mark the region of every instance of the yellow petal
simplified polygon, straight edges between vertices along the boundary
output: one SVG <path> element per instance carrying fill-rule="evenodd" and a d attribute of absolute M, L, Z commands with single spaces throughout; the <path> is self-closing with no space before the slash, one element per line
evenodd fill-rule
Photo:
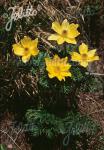
<path fill-rule="evenodd" d="M 88 57 L 93 57 L 95 55 L 96 51 L 96 49 L 88 51 Z"/>
<path fill-rule="evenodd" d="M 38 49 L 34 49 L 32 50 L 31 51 L 31 55 L 35 56 L 38 55 L 39 51 Z"/>
<path fill-rule="evenodd" d="M 77 42 L 75 38 L 71 39 L 72 38 L 65 38 L 65 41 L 68 43 L 73 44 L 77 44 Z"/>
<path fill-rule="evenodd" d="M 58 55 L 56 54 L 55 53 L 53 60 L 55 60 L 55 61 L 60 59 Z"/>
<path fill-rule="evenodd" d="M 62 30 L 67 30 L 69 28 L 69 24 L 67 19 L 66 19 L 63 21 L 61 27 L 62 25 Z"/>
<path fill-rule="evenodd" d="M 19 56 L 23 56 L 25 54 L 25 50 L 24 49 L 21 45 L 22 44 L 16 43 L 18 44 L 13 44 L 13 50 L 15 55 Z"/>
<path fill-rule="evenodd" d="M 79 53 L 75 52 L 73 52 L 72 55 L 71 60 L 74 61 L 80 61 L 81 59 L 81 55 Z"/>
<path fill-rule="evenodd" d="M 68 33 L 68 37 L 73 38 L 77 37 L 80 33 L 79 33 L 77 29 L 79 25 L 77 24 L 72 23 L 72 24 L 69 25 Z"/>
<path fill-rule="evenodd" d="M 94 57 L 89 57 L 87 61 L 89 62 L 93 62 L 94 61 L 99 60 L 99 56 L 92 56 Z"/>
<path fill-rule="evenodd" d="M 65 66 L 68 60 L 68 57 L 64 57 L 66 58 L 62 58 L 61 57 L 60 62 L 63 66 L 65 63 Z"/>
<path fill-rule="evenodd" d="M 60 37 L 58 34 L 53 34 L 49 36 L 48 39 L 49 40 L 53 40 L 57 41 Z"/>
<path fill-rule="evenodd" d="M 37 48 L 38 42 L 38 38 L 34 39 L 36 40 L 31 40 L 30 45 L 31 50 L 33 48 Z"/>
<path fill-rule="evenodd" d="M 25 36 L 23 37 L 25 38 L 21 39 L 21 43 L 24 48 L 30 47 L 30 42 L 32 41 L 30 37 Z"/>
<path fill-rule="evenodd" d="M 69 64 L 63 64 L 62 66 L 61 64 L 61 69 L 62 71 L 66 71 L 70 69 L 71 67 L 71 65 Z"/>
<path fill-rule="evenodd" d="M 80 54 L 87 54 L 88 50 L 88 46 L 84 43 L 83 43 L 79 46 L 79 50 Z"/>
<path fill-rule="evenodd" d="M 28 47 L 29 51 L 31 54 L 31 55 L 36 56 L 39 52 L 38 47 L 37 49 L 38 39 L 37 37 L 35 40 L 31 40 L 29 43 Z"/>
<path fill-rule="evenodd" d="M 69 72 L 63 72 L 62 75 L 68 77 L 68 76 L 71 77 L 73 75 Z"/>
<path fill-rule="evenodd" d="M 99 56 L 94 56 L 94 60 L 100 60 Z"/>
<path fill-rule="evenodd" d="M 25 63 L 29 61 L 31 56 L 32 55 L 25 55 L 23 56 L 22 57 L 22 61 Z"/>
<path fill-rule="evenodd" d="M 59 23 L 59 22 L 56 21 L 52 23 L 52 29 L 56 32 L 60 34 L 61 32 L 61 27 Z"/>
<path fill-rule="evenodd" d="M 57 76 L 57 77 L 59 80 L 60 81 L 64 80 L 65 82 L 65 77 L 64 77 L 60 75 L 61 76 Z"/>
<path fill-rule="evenodd" d="M 80 65 L 86 68 L 88 66 L 88 62 L 84 61 L 83 61 L 79 63 L 81 64 Z"/>
<path fill-rule="evenodd" d="M 45 58 L 46 67 L 47 65 L 48 67 L 51 63 L 51 62 L 50 58 Z"/>
<path fill-rule="evenodd" d="M 56 77 L 52 74 L 48 74 L 49 78 L 53 78 Z"/>
<path fill-rule="evenodd" d="M 64 43 L 65 41 L 65 39 L 64 38 L 60 36 L 60 37 L 61 38 L 57 39 L 57 42 L 59 45 Z"/>

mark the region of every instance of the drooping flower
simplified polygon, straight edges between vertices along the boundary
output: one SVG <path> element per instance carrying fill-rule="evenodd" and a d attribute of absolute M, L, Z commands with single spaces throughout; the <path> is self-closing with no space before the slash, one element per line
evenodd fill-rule
<path fill-rule="evenodd" d="M 55 77 L 60 81 L 64 80 L 65 82 L 65 77 L 71 77 L 71 74 L 69 70 L 71 67 L 71 66 L 68 62 L 67 63 L 68 59 L 67 57 L 63 58 L 61 58 L 57 55 L 55 55 L 53 59 L 47 58 L 45 58 L 46 65 L 46 69 L 48 72 L 49 79 L 50 78 L 54 78 Z"/>
<path fill-rule="evenodd" d="M 53 34 L 48 37 L 48 40 L 53 40 L 57 41 L 58 44 L 63 44 L 65 42 L 73 44 L 76 44 L 77 42 L 75 38 L 80 34 L 77 29 L 79 26 L 78 24 L 74 24 L 74 23 L 69 24 L 68 20 L 66 19 L 61 23 L 63 24 L 58 24 L 60 23 L 56 21 L 52 23 L 52 28 L 56 33 L 57 34 Z"/>
<path fill-rule="evenodd" d="M 35 56 L 38 55 L 39 51 L 37 47 L 38 41 L 38 39 L 33 40 L 29 37 L 26 36 L 22 39 L 21 40 L 19 43 L 13 44 L 13 51 L 15 55 L 20 56 L 22 57 L 22 61 L 25 63 L 29 61 L 31 57 L 31 56 Z"/>
<path fill-rule="evenodd" d="M 71 60 L 74 61 L 79 62 L 80 65 L 84 67 L 87 67 L 88 65 L 88 63 L 98 60 L 99 60 L 99 56 L 96 55 L 96 49 L 90 50 L 88 50 L 88 46 L 84 43 L 82 43 L 79 47 L 79 53 L 75 52 L 72 53 L 72 57 Z"/>

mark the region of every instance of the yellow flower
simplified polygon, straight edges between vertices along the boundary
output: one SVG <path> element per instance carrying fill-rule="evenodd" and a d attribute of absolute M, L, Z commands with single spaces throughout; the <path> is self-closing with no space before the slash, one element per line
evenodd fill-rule
<path fill-rule="evenodd" d="M 14 54 L 18 56 L 22 56 L 22 61 L 25 63 L 29 61 L 31 56 L 35 56 L 38 55 L 39 51 L 37 47 L 38 41 L 38 39 L 33 40 L 32 41 L 30 37 L 25 36 L 19 43 L 15 44 L 13 44 L 13 50 Z"/>
<path fill-rule="evenodd" d="M 68 19 L 65 19 L 60 26 L 59 22 L 56 21 L 52 23 L 52 28 L 56 33 L 57 34 L 53 34 L 49 36 L 48 40 L 53 40 L 57 41 L 58 44 L 63 44 L 65 42 L 75 44 L 77 43 L 75 38 L 80 34 L 77 29 L 79 26 L 78 24 L 73 24 L 75 23 L 68 24 L 70 23 L 66 20 Z"/>
<path fill-rule="evenodd" d="M 84 67 L 87 67 L 89 62 L 92 62 L 96 60 L 99 60 L 99 56 L 96 55 L 96 49 L 90 50 L 88 50 L 88 46 L 84 43 L 83 43 L 79 46 L 79 50 L 80 54 L 76 52 L 73 52 L 72 55 L 72 61 L 80 62 L 79 63 L 80 65 Z"/>
<path fill-rule="evenodd" d="M 50 78 L 55 78 L 53 77 L 59 78 L 57 79 L 61 81 L 64 80 L 65 82 L 65 77 L 69 77 L 67 76 L 71 77 L 71 72 L 70 74 L 69 70 L 71 66 L 71 65 L 67 63 L 68 59 L 67 57 L 63 58 L 61 58 L 57 55 L 55 55 L 53 59 L 47 58 L 45 59 L 46 65 L 46 69 L 48 72 L 49 79 Z"/>

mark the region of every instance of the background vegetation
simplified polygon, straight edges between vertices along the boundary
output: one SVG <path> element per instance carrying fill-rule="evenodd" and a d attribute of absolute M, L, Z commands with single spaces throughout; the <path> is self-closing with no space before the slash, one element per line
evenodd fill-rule
<path fill-rule="evenodd" d="M 55 43 L 51 43 L 46 39 L 51 31 L 50 27 L 52 22 L 55 20 L 63 21 L 66 17 L 70 22 L 74 22 L 80 24 L 80 31 L 82 34 L 80 41 L 82 40 L 90 45 L 90 47 L 96 47 L 98 51 L 97 51 L 100 57 L 100 61 L 89 66 L 88 71 L 91 72 L 95 72 L 98 74 L 104 74 L 104 4 L 103 0 L 72 0 L 33 0 L 30 1 L 36 10 L 39 8 L 36 17 L 24 18 L 14 22 L 11 31 L 7 32 L 5 26 L 11 14 L 8 8 L 17 5 L 26 7 L 30 2 L 27 0 L 20 0 L 22 1 L 14 0 L 4 0 L 0 2 L 0 73 L 0 103 L 1 111 L 0 115 L 1 123 L 1 145 L 0 149 L 3 150 L 7 149 L 20 150 L 18 149 L 27 150 L 77 150 L 104 150 L 104 76 L 85 74 L 83 70 L 79 67 L 73 70 L 74 75 L 73 80 L 63 83 L 59 87 L 59 82 L 55 81 L 47 81 L 47 77 L 44 73 L 43 59 L 48 53 L 52 51 L 56 54 L 58 47 L 54 47 Z M 33 38 L 39 37 L 39 48 L 42 52 L 38 58 L 32 60 L 28 63 L 24 64 L 16 57 L 12 54 L 12 44 L 21 39 L 25 34 Z M 65 45 L 60 47 L 60 49 L 65 48 L 69 51 L 72 47 Z M 39 74 L 37 79 L 36 72 Z M 63 55 L 61 51 L 59 55 Z"/>

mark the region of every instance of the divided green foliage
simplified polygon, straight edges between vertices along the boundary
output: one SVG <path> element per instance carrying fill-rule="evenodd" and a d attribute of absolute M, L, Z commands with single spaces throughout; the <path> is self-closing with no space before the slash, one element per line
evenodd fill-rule
<path fill-rule="evenodd" d="M 83 92 L 98 92 L 103 93 L 103 83 L 102 85 L 103 80 L 100 78 L 95 77 L 90 75 L 87 75 L 84 81 L 83 83 L 82 81 L 82 85 L 80 87 L 80 91 Z"/>
<path fill-rule="evenodd" d="M 52 138 L 61 134 L 62 135 L 66 135 L 71 136 L 71 135 L 75 136 L 80 135 L 85 133 L 87 135 L 92 135 L 97 132 L 97 131 L 99 128 L 99 126 L 93 121 L 88 117 L 86 116 L 84 116 L 78 113 L 74 114 L 73 112 L 68 113 L 65 117 L 66 118 L 60 118 L 56 116 L 53 114 L 51 114 L 44 110 L 34 110 L 30 109 L 32 110 L 28 110 L 26 114 L 27 122 L 27 124 L 33 124 L 35 125 L 30 132 L 31 132 L 33 136 L 45 135 L 46 137 L 51 138 Z"/>
<path fill-rule="evenodd" d="M 72 79 L 76 82 L 81 82 L 86 78 L 86 74 L 85 73 L 86 69 L 78 66 L 74 67 L 72 67 L 72 75 L 73 73 Z"/>
<path fill-rule="evenodd" d="M 32 131 L 31 131 L 34 136 L 45 135 L 50 138 L 51 138 L 59 134 L 60 132 L 61 134 L 65 132 L 64 130 L 64 126 L 63 122 L 61 122 L 60 118 L 59 118 L 54 115 L 48 113 L 44 110 L 29 110 L 26 115 L 27 120 L 30 125 L 34 123 L 35 127 L 35 129 L 34 127 Z"/>

